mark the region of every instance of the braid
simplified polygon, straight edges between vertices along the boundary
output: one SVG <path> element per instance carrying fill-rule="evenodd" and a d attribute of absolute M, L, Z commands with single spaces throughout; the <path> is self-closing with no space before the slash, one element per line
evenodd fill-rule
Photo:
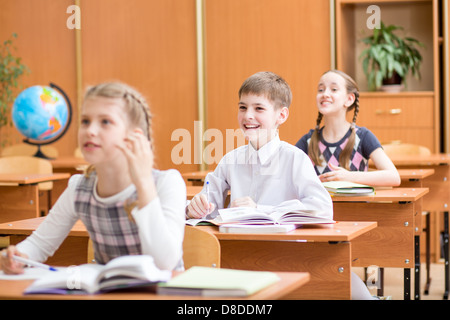
<path fill-rule="evenodd" d="M 318 146 L 319 142 L 319 134 L 320 124 L 322 120 L 323 116 L 319 111 L 318 116 L 316 122 L 316 126 L 312 135 L 311 138 L 308 148 L 309 148 L 308 154 L 315 165 L 319 165 L 322 163 L 320 151 Z"/>
<path fill-rule="evenodd" d="M 342 151 L 339 158 L 339 165 L 344 168 L 348 170 L 350 169 L 349 163 L 350 161 L 351 156 L 353 152 L 355 142 L 356 130 L 356 122 L 357 116 L 359 112 L 359 94 L 358 92 L 354 92 L 355 98 L 355 100 L 353 104 L 349 109 L 354 108 L 354 113 L 351 125 L 351 131 L 352 131 L 348 139 L 348 141 L 346 145 Z"/>
<path fill-rule="evenodd" d="M 145 132 L 149 141 L 152 141 L 151 136 L 151 125 L 152 115 L 151 115 L 149 107 L 145 99 L 136 92 L 131 92 L 130 90 L 126 90 L 123 97 L 128 104 L 130 104 L 132 99 L 140 105 L 143 112 L 146 124 L 146 128 Z"/>
<path fill-rule="evenodd" d="M 355 100 L 353 105 L 354 107 L 354 113 L 352 121 L 352 126 L 354 127 L 356 124 L 357 116 L 359 112 L 359 92 L 355 92 Z"/>

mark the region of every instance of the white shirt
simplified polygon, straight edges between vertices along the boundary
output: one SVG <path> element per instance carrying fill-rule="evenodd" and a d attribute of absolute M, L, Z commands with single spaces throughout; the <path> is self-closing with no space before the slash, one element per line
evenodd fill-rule
<path fill-rule="evenodd" d="M 257 205 L 277 205 L 284 201 L 295 199 L 300 200 L 305 209 L 311 209 L 321 211 L 321 216 L 332 219 L 333 215 L 332 202 L 330 195 L 323 186 L 315 172 L 311 161 L 305 153 L 296 147 L 280 140 L 278 135 L 258 150 L 254 149 L 250 143 L 240 147 L 226 154 L 221 160 L 214 171 L 206 176 L 205 181 L 209 181 L 209 201 L 216 205 L 216 210 L 211 214 L 211 218 L 218 214 L 217 209 L 224 208 L 224 200 L 230 189 L 231 193 L 230 202 L 238 198 L 250 196 Z M 201 192 L 206 194 L 206 182 Z"/>
<path fill-rule="evenodd" d="M 186 187 L 183 179 L 178 171 L 174 170 L 161 171 L 153 169 L 153 174 L 158 196 L 143 208 L 132 210 L 132 215 L 139 229 L 139 236 L 141 241 L 142 253 L 150 255 L 154 258 L 155 263 L 160 269 L 173 270 L 182 259 L 182 244 L 184 236 L 185 219 Z M 70 178 L 68 186 L 59 198 L 41 225 L 26 239 L 17 245 L 18 250 L 28 255 L 30 259 L 37 261 L 45 261 L 48 257 L 53 255 L 56 250 L 64 240 L 78 219 L 74 204 L 76 186 L 83 175 L 75 175 Z M 98 201 L 106 203 L 113 203 L 127 199 L 135 190 L 135 186 L 131 185 L 112 197 L 101 198 L 94 191 L 94 196 Z"/>

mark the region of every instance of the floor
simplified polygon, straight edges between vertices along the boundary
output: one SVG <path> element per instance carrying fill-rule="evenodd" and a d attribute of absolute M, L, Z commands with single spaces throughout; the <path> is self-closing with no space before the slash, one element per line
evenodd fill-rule
<path fill-rule="evenodd" d="M 421 269 L 421 293 L 420 300 L 442 300 L 444 291 L 444 263 L 432 263 L 430 271 L 431 283 L 428 295 L 424 295 L 424 288 L 426 281 L 426 268 L 425 264 L 422 264 Z M 403 300 L 403 283 L 404 271 L 400 268 L 385 268 L 384 293 L 385 296 L 391 296 L 393 300 Z M 414 271 L 412 268 L 411 272 L 412 276 L 411 283 L 411 299 L 414 299 Z M 364 280 L 364 268 L 353 268 L 354 272 Z M 369 269 L 369 274 L 369 278 L 374 278 L 375 272 Z M 370 292 L 374 295 L 376 295 L 376 288 L 370 289 L 369 287 Z"/>

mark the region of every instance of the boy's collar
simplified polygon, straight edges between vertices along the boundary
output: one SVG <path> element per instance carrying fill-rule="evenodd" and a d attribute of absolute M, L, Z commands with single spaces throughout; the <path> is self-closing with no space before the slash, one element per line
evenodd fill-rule
<path fill-rule="evenodd" d="M 249 159 L 252 159 L 254 157 L 258 157 L 260 161 L 261 164 L 265 164 L 278 149 L 278 147 L 280 143 L 281 142 L 278 134 L 277 134 L 269 141 L 264 145 L 257 150 L 255 149 L 251 143 L 248 143 L 249 153 Z"/>

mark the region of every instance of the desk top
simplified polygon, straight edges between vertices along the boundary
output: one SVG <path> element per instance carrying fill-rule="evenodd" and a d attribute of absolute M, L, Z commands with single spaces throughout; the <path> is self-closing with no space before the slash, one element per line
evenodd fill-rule
<path fill-rule="evenodd" d="M 184 173 L 183 172 L 182 177 L 188 180 L 204 180 L 204 179 L 208 173 L 213 172 L 210 170 L 206 170 L 204 171 L 199 171 Z"/>
<path fill-rule="evenodd" d="M 58 158 L 50 160 L 52 164 L 53 168 L 80 168 L 80 171 L 82 166 L 88 165 L 87 161 L 85 159 L 77 157 L 58 157 Z"/>
<path fill-rule="evenodd" d="M 0 185 L 11 185 L 30 184 L 34 184 L 44 182 L 54 181 L 58 180 L 62 180 L 70 178 L 70 173 L 63 173 L 41 174 L 9 174 L 0 174 Z"/>
<path fill-rule="evenodd" d="M 404 201 L 410 202 L 411 201 L 416 201 L 422 197 L 429 192 L 429 188 L 389 188 L 387 189 L 376 189 L 375 195 L 363 196 L 360 195 L 356 196 L 336 196 L 332 197 L 333 202 L 352 202 L 359 201 L 370 202 L 391 201 L 395 202 Z M 202 186 L 187 186 L 187 198 L 190 199 L 202 190 Z"/>
<path fill-rule="evenodd" d="M 402 180 L 422 180 L 428 177 L 433 175 L 436 171 L 433 169 L 399 169 L 397 170 Z"/>
<path fill-rule="evenodd" d="M 237 234 L 238 233 L 220 233 L 218 227 L 212 226 L 197 226 L 194 228 L 199 228 L 215 235 L 218 240 L 259 240 L 274 241 L 291 240 L 327 242 L 330 241 L 350 241 L 359 236 L 377 227 L 377 222 L 367 222 L 359 221 L 355 222 L 347 221 L 340 221 L 335 224 L 330 225 L 310 226 L 305 226 L 286 233 Z"/>
<path fill-rule="evenodd" d="M 30 235 L 43 221 L 46 217 L 37 217 L 39 218 L 34 218 L 15 221 L 0 224 L 0 234 L 7 235 Z M 68 236 L 88 236 L 88 233 L 83 223 L 79 219 L 72 228 Z"/>
<path fill-rule="evenodd" d="M 438 165 L 442 164 L 449 165 L 450 163 L 450 154 L 432 154 L 430 155 L 393 155 L 389 156 L 392 161 L 396 166 L 407 165 Z"/>
<path fill-rule="evenodd" d="M 342 221 L 332 225 L 316 226 L 310 226 L 297 229 L 287 233 L 267 234 L 253 234 L 239 235 L 243 238 L 281 240 L 305 240 L 328 241 L 348 241 L 376 227 L 377 222 L 352 222 Z M 0 234 L 7 235 L 30 235 L 46 217 L 41 217 L 37 218 L 27 219 L 0 224 Z M 197 226 L 194 228 L 200 228 L 216 235 L 217 239 L 232 239 L 236 237 L 236 234 L 223 233 L 219 232 L 218 227 L 212 226 Z M 78 221 L 71 230 L 68 236 L 89 236 L 82 221 Z"/>
<path fill-rule="evenodd" d="M 332 198 L 333 202 L 384 202 L 388 201 L 393 202 L 413 202 L 418 200 L 429 192 L 429 188 L 391 188 L 387 189 L 376 189 L 374 195 L 362 196 L 363 195 L 355 196 L 333 196 Z"/>
<path fill-rule="evenodd" d="M 181 300 L 209 300 L 216 299 L 225 300 L 229 297 L 209 297 L 164 295 L 159 295 L 154 293 L 141 291 L 137 292 L 112 292 L 104 294 L 94 295 L 48 295 L 41 294 L 37 295 L 23 295 L 23 292 L 34 280 L 0 280 L 0 299 L 30 299 L 63 300 Z M 274 272 L 280 277 L 280 281 L 245 298 L 244 299 L 251 300 L 266 300 L 279 299 L 294 290 L 306 284 L 310 279 L 309 273 L 305 272 Z M 229 299 L 242 299 L 234 297 Z"/>

